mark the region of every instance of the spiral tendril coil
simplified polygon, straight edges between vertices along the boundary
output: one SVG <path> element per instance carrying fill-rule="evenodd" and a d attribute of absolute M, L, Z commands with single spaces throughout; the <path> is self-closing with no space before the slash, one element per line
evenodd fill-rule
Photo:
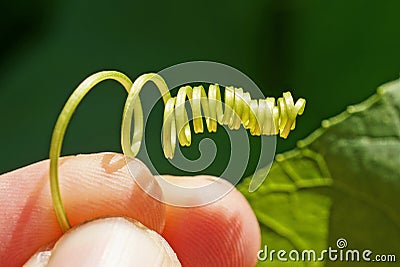
<path fill-rule="evenodd" d="M 252 99 L 248 92 L 244 92 L 242 88 L 235 88 L 230 86 L 225 88 L 224 103 L 221 100 L 221 92 L 218 84 L 210 84 L 207 96 L 203 86 L 189 87 L 191 86 L 184 86 L 179 89 L 176 97 L 169 97 L 165 105 L 164 111 L 163 130 L 163 143 L 164 153 L 167 158 L 173 158 L 177 137 L 181 146 L 190 146 L 191 142 L 191 134 L 185 102 L 189 100 L 190 105 L 193 117 L 193 126 L 195 134 L 204 132 L 203 121 L 204 116 L 207 128 L 209 132 L 217 132 L 217 123 L 221 125 L 227 125 L 230 129 L 235 130 L 239 129 L 241 125 L 253 135 L 275 135 L 279 133 L 281 137 L 286 138 L 292 129 L 294 129 L 297 115 L 301 115 L 304 110 L 306 101 L 302 98 L 298 99 L 295 103 L 290 92 L 284 92 L 282 97 L 278 98 L 276 102 L 274 97 L 268 97 L 265 99 Z"/>
<path fill-rule="evenodd" d="M 144 74 L 137 78 L 134 83 L 124 74 L 116 71 L 103 71 L 94 74 L 85 79 L 75 90 L 70 97 L 61 112 L 54 128 L 49 152 L 50 164 L 50 185 L 54 209 L 63 233 L 71 227 L 61 199 L 58 177 L 58 162 L 66 129 L 72 115 L 83 98 L 94 86 L 105 80 L 114 80 L 120 83 L 126 90 L 128 94 L 125 104 L 121 129 L 121 144 L 124 155 L 133 158 L 138 154 L 141 145 L 144 129 L 143 112 L 139 96 L 140 91 L 147 82 L 152 81 L 160 91 L 165 106 L 163 124 L 163 148 L 166 158 L 173 158 L 177 138 L 181 146 L 189 146 L 191 142 L 191 132 L 185 103 L 188 98 L 191 108 L 193 117 L 194 133 L 203 133 L 203 118 L 205 118 L 208 132 L 217 132 L 217 124 L 226 125 L 231 129 L 239 129 L 241 125 L 253 135 L 274 135 L 280 133 L 281 137 L 286 138 L 295 125 L 296 117 L 303 113 L 306 101 L 301 98 L 294 102 L 290 92 L 286 92 L 276 101 L 271 97 L 264 99 L 252 99 L 249 93 L 240 88 L 226 87 L 224 97 L 224 106 L 221 100 L 221 91 L 217 84 L 210 85 L 207 96 L 203 86 L 190 87 L 185 85 L 179 89 L 176 97 L 171 97 L 169 89 L 162 77 L 155 73 Z M 132 117 L 134 120 L 133 135 L 131 135 Z"/>

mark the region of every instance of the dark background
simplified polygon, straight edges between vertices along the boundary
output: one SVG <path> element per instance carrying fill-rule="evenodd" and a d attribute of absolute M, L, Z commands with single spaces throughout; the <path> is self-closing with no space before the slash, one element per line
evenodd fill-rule
<path fill-rule="evenodd" d="M 52 129 L 59 113 L 68 97 L 74 89 L 85 77 L 99 70 L 116 69 L 125 73 L 133 79 L 143 73 L 160 70 L 171 65 L 191 60 L 209 60 L 228 64 L 242 71 L 255 81 L 266 95 L 279 96 L 282 91 L 290 89 L 295 97 L 305 97 L 308 102 L 305 113 L 298 121 L 297 129 L 285 140 L 279 140 L 277 150 L 281 152 L 294 147 L 297 140 L 302 139 L 319 126 L 322 119 L 327 118 L 340 112 L 348 105 L 356 103 L 371 95 L 380 84 L 398 78 L 400 67 L 400 1 L 395 0 L 377 1 L 353 0 L 319 1 L 314 0 L 294 1 L 165 1 L 61 1 L 40 0 L 36 1 L 6 2 L 1 3 L 0 82 L 0 174 L 5 172 L 47 158 Z M 63 154 L 89 153 L 99 151 L 121 151 L 119 133 L 123 106 L 126 95 L 123 88 L 112 82 L 105 82 L 89 94 L 79 107 L 69 126 L 64 144 Z"/>

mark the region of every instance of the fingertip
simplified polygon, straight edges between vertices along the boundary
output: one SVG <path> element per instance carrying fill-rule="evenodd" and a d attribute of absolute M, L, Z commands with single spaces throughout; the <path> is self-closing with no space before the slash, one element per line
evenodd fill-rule
<path fill-rule="evenodd" d="M 161 233 L 164 226 L 165 218 L 165 208 L 163 204 L 150 196 L 135 181 L 140 179 L 142 185 L 153 194 L 161 197 L 162 192 L 153 176 L 145 165 L 139 159 L 128 159 L 124 155 L 113 153 L 98 153 L 100 154 L 78 155 L 65 162 L 59 170 L 60 186 L 64 205 L 72 225 L 76 225 L 88 220 L 98 217 L 114 215 L 130 217 L 139 221 L 147 227 Z"/>
<path fill-rule="evenodd" d="M 208 205 L 192 208 L 185 208 L 168 205 L 166 209 L 166 224 L 162 234 L 177 254 L 183 266 L 254 266 L 257 261 L 257 253 L 259 249 L 261 240 L 260 229 L 254 213 L 246 200 L 241 193 L 234 188 L 226 180 L 208 176 L 196 176 L 194 177 L 185 177 L 187 184 L 199 184 L 199 180 L 203 180 L 204 183 L 208 183 L 212 179 L 220 185 L 232 190 L 222 198 Z M 162 176 L 172 183 L 177 179 L 181 185 L 181 178 Z M 191 196 L 194 198 L 203 196 Z"/>

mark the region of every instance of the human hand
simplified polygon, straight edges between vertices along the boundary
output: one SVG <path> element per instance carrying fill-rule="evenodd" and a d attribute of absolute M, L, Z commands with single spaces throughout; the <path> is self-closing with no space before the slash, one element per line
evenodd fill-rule
<path fill-rule="evenodd" d="M 162 191 L 145 165 L 134 158 L 130 163 L 132 174 L 127 169 L 124 155 L 112 153 L 94 154 L 65 157 L 60 159 L 59 172 L 61 193 L 66 211 L 73 228 L 62 236 L 52 205 L 49 184 L 48 171 L 49 161 L 42 161 L 0 176 L 0 265 L 10 267 L 22 265 L 32 257 L 25 266 L 180 266 L 177 257 L 183 266 L 255 266 L 260 242 L 260 230 L 254 214 L 244 197 L 235 189 L 218 201 L 202 207 L 182 208 L 166 205 L 149 196 L 134 182 L 132 175 L 147 182 L 148 188 L 152 193 L 161 195 Z M 213 177 L 207 176 L 185 177 L 187 183 L 209 182 Z M 221 185 L 229 187 L 228 183 L 219 178 Z M 182 179 L 177 177 L 168 177 L 170 181 Z"/>

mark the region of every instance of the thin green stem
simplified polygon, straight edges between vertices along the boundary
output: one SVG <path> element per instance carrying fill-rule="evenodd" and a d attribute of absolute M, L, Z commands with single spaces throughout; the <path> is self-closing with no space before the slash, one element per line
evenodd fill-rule
<path fill-rule="evenodd" d="M 143 87 L 147 82 L 153 82 L 158 89 L 163 99 L 164 105 L 171 97 L 168 87 L 163 78 L 159 75 L 155 73 L 147 73 L 149 74 L 144 74 L 137 78 L 133 84 L 125 103 L 123 114 L 122 124 L 121 131 L 121 144 L 123 152 L 127 157 L 134 158 L 139 151 L 141 145 L 144 128 L 143 123 L 143 114 L 139 94 Z M 131 138 L 131 128 L 132 116 L 134 119 L 134 123 L 132 141 Z"/>
<path fill-rule="evenodd" d="M 83 81 L 75 90 L 66 103 L 59 116 L 53 131 L 49 155 L 50 161 L 50 185 L 53 204 L 57 219 L 63 232 L 65 232 L 71 227 L 63 205 L 60 192 L 58 174 L 58 160 L 60 156 L 63 140 L 67 126 L 75 110 L 85 95 L 97 84 L 104 80 L 111 79 L 116 81 L 123 85 L 127 92 L 129 93 L 132 83 L 130 79 L 122 73 L 114 71 L 103 71 L 92 75 Z"/>

